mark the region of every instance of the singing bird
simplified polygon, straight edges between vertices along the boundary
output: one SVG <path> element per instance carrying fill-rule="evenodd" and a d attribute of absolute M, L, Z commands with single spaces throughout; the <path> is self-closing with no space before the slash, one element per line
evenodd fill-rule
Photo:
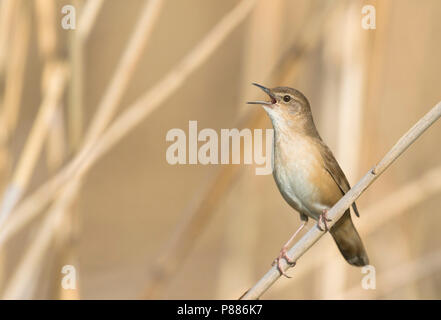
<path fill-rule="evenodd" d="M 306 225 L 309 217 L 316 220 L 319 229 L 325 232 L 329 230 L 338 247 L 340 251 L 348 263 L 355 266 L 364 266 L 369 264 L 368 256 L 358 233 L 353 224 L 349 208 L 344 215 L 328 230 L 327 222 L 331 221 L 327 216 L 327 212 L 350 188 L 348 181 L 331 151 L 321 138 L 314 123 L 309 102 L 305 96 L 298 90 L 287 87 L 278 87 L 270 89 L 258 84 L 252 83 L 269 95 L 270 101 L 252 101 L 247 103 L 262 105 L 270 118 L 274 129 L 273 160 L 273 175 L 281 195 L 292 208 L 299 212 L 302 223 L 299 228 L 282 248 L 279 255 L 275 261 L 281 274 L 286 276 L 281 267 L 280 260 L 284 259 L 290 264 L 296 263 L 286 255 L 289 245 L 295 237 Z M 358 210 L 354 201 L 352 207 L 356 215 L 359 216 Z"/>

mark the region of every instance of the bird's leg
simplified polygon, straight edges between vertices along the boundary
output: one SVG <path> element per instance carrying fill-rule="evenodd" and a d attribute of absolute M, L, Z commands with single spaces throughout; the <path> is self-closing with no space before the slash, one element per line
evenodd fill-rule
<path fill-rule="evenodd" d="M 327 209 L 323 209 L 322 212 L 322 213 L 319 217 L 317 225 L 320 230 L 323 231 L 329 231 L 329 229 L 327 223 L 328 222 L 333 220 L 327 217 Z M 324 229 L 323 229 L 320 224 L 323 223 L 324 227 Z"/>
<path fill-rule="evenodd" d="M 285 259 L 289 265 L 295 265 L 296 262 L 287 256 L 287 251 L 290 244 L 301 230 L 306 226 L 307 222 L 307 220 L 305 220 L 301 225 L 285 244 L 282 248 L 279 254 L 279 255 L 274 261 L 272 265 L 277 264 L 278 269 L 281 274 L 288 278 L 292 278 L 286 274 L 283 270 L 281 264 L 281 259 Z"/>

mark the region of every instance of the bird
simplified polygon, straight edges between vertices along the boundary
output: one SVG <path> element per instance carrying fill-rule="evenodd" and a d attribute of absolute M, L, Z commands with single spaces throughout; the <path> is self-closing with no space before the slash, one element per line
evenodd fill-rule
<path fill-rule="evenodd" d="M 369 265 L 369 261 L 367 253 L 360 237 L 352 221 L 349 207 L 341 218 L 328 228 L 329 219 L 327 213 L 350 188 L 349 182 L 330 149 L 323 141 L 318 132 L 314 122 L 309 101 L 300 91 L 289 87 L 276 87 L 271 89 L 256 83 L 252 84 L 263 90 L 270 97 L 269 101 L 251 101 L 246 103 L 261 105 L 271 120 L 274 131 L 272 156 L 273 162 L 273 176 L 280 192 L 285 201 L 300 214 L 301 225 L 283 247 L 274 262 L 282 275 L 289 277 L 282 269 L 281 260 L 285 259 L 288 264 L 295 266 L 295 262 L 286 255 L 289 246 L 296 236 L 306 225 L 309 218 L 316 220 L 318 228 L 324 232 L 329 231 L 342 255 L 349 264 L 359 267 Z M 352 205 L 355 216 L 360 217 L 355 201 Z"/>

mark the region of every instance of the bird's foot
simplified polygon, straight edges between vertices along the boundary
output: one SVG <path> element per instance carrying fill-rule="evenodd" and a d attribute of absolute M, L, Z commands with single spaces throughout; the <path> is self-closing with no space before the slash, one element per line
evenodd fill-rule
<path fill-rule="evenodd" d="M 323 231 L 329 231 L 329 229 L 327 223 L 328 222 L 332 221 L 332 219 L 329 219 L 327 216 L 327 209 L 323 209 L 323 211 L 321 215 L 319 217 L 317 225 L 320 230 Z M 321 227 L 321 224 L 323 224 L 324 228 Z"/>
<path fill-rule="evenodd" d="M 291 276 L 287 275 L 283 269 L 282 270 L 281 260 L 284 259 L 285 259 L 288 264 L 295 267 L 296 261 L 287 256 L 287 247 L 283 247 L 280 252 L 278 257 L 276 258 L 272 264 L 274 266 L 276 263 L 278 269 L 281 274 L 282 275 L 288 278 L 291 278 Z"/>

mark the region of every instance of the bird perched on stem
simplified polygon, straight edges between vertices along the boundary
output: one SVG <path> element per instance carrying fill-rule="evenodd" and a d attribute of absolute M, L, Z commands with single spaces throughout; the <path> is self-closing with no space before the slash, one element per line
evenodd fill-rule
<path fill-rule="evenodd" d="M 280 262 L 283 258 L 290 264 L 296 264 L 286 255 L 289 245 L 295 237 L 306 225 L 309 218 L 316 219 L 318 228 L 325 232 L 329 230 L 341 253 L 349 264 L 356 266 L 363 266 L 369 264 L 368 256 L 358 233 L 353 224 L 349 208 L 344 215 L 328 230 L 328 222 L 327 211 L 351 188 L 343 172 L 331 151 L 322 140 L 315 126 L 308 100 L 302 93 L 295 89 L 287 87 L 278 87 L 270 89 L 258 84 L 252 83 L 268 94 L 270 101 L 253 101 L 247 103 L 262 105 L 271 119 L 274 130 L 273 159 L 273 175 L 279 190 L 289 205 L 300 213 L 300 217 L 303 222 L 299 228 L 282 248 L 279 255 L 275 261 L 281 274 L 288 276 L 283 272 Z M 360 216 L 354 201 L 352 207 L 356 215 Z"/>

